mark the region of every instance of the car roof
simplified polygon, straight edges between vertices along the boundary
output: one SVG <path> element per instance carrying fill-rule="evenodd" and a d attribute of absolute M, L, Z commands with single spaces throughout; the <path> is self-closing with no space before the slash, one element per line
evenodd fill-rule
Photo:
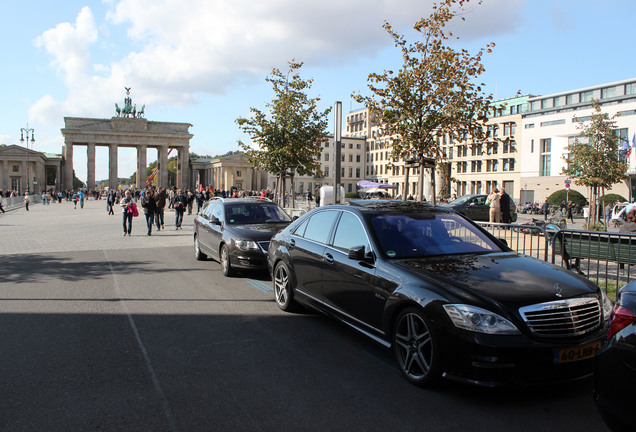
<path fill-rule="evenodd" d="M 455 213 L 448 209 L 440 206 L 436 206 L 425 202 L 406 200 L 390 200 L 373 199 L 369 200 L 354 200 L 350 201 L 350 207 L 355 207 L 359 209 L 364 209 L 377 212 L 412 212 L 423 211 L 439 213 Z"/>
<path fill-rule="evenodd" d="M 231 198 L 213 197 L 208 201 L 216 202 L 220 202 L 228 204 L 238 204 L 245 203 L 256 204 L 260 203 L 265 204 L 276 204 L 268 198 L 260 197 L 253 197 L 235 198 Z"/>

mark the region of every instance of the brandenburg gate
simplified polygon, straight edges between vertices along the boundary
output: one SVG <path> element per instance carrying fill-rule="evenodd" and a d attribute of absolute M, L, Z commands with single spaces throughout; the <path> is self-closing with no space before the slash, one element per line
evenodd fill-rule
<path fill-rule="evenodd" d="M 87 146 L 87 186 L 90 190 L 95 187 L 95 146 L 105 146 L 109 148 L 109 187 L 114 189 L 118 188 L 118 147 L 131 147 L 137 149 L 137 166 L 136 187 L 141 188 L 145 187 L 147 178 L 147 148 L 156 148 L 158 156 L 158 184 L 163 187 L 168 187 L 168 154 L 172 148 L 178 151 L 176 187 L 181 188 L 190 187 L 189 158 L 189 142 L 193 135 L 189 133 L 190 123 L 154 122 L 142 117 L 146 105 L 139 111 L 132 104 L 132 100 L 127 96 L 123 109 L 116 105 L 117 116 L 107 119 L 64 117 L 65 127 L 61 131 L 65 141 L 63 150 L 64 166 L 63 189 L 73 189 L 73 154 L 75 146 Z M 130 89 L 126 88 L 128 96 Z"/>

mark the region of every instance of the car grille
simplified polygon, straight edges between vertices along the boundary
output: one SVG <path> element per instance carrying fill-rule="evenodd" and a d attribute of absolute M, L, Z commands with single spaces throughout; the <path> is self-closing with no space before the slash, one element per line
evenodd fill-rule
<path fill-rule="evenodd" d="M 257 243 L 259 244 L 259 245 L 263 251 L 263 252 L 267 253 L 269 247 L 270 241 L 262 241 Z"/>
<path fill-rule="evenodd" d="M 551 337 L 570 337 L 583 335 L 599 328 L 602 321 L 601 306 L 599 302 L 596 298 L 576 298 L 544 303 L 524 307 L 519 309 L 522 317 L 525 321 L 532 332 L 538 336 Z"/>

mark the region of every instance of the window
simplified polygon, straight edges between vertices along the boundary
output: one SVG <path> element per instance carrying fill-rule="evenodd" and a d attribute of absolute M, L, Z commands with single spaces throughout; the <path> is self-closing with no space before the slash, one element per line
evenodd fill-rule
<path fill-rule="evenodd" d="M 591 102 L 593 96 L 593 92 L 591 91 L 587 91 L 585 92 L 581 92 L 580 95 L 580 102 L 584 103 L 589 102 Z"/>
<path fill-rule="evenodd" d="M 243 176 L 242 175 L 242 172 L 239 170 L 236 171 L 236 176 L 239 177 Z"/>
<path fill-rule="evenodd" d="M 304 231 L 303 238 L 325 244 L 327 243 L 331 228 L 338 214 L 338 211 L 320 211 L 310 218 Z M 296 234 L 300 235 L 297 229 Z"/>
<path fill-rule="evenodd" d="M 356 178 L 360 178 L 360 168 L 356 168 Z"/>
<path fill-rule="evenodd" d="M 349 156 L 349 162 L 353 162 L 353 156 L 351 153 Z"/>
<path fill-rule="evenodd" d="M 551 172 L 551 139 L 550 138 L 546 139 L 540 139 L 540 153 L 541 151 L 540 160 L 540 169 L 539 176 L 550 176 Z"/>
<path fill-rule="evenodd" d="M 541 127 L 545 127 L 550 126 L 565 124 L 566 123 L 565 119 L 558 119 L 560 120 L 555 120 L 543 122 L 540 123 Z"/>
<path fill-rule="evenodd" d="M 325 161 L 329 161 L 329 153 L 325 153 Z"/>
<path fill-rule="evenodd" d="M 625 93 L 626 95 L 631 94 L 636 94 L 636 83 L 629 83 L 631 84 L 626 84 L 625 89 Z"/>
<path fill-rule="evenodd" d="M 510 125 L 510 135 L 514 136 L 516 132 L 516 124 L 515 122 L 511 122 Z"/>
<path fill-rule="evenodd" d="M 571 94 L 566 96 L 566 105 L 571 105 L 577 102 L 579 101 L 577 100 L 575 100 L 575 95 Z"/>
<path fill-rule="evenodd" d="M 19 172 L 19 165 L 12 165 L 12 172 L 16 173 Z"/>
<path fill-rule="evenodd" d="M 329 167 L 325 167 L 324 172 L 324 176 L 327 177 L 329 176 Z"/>
<path fill-rule="evenodd" d="M 601 98 L 604 99 L 615 97 L 617 94 L 616 87 L 608 87 L 610 88 L 605 88 L 601 89 Z"/>
<path fill-rule="evenodd" d="M 370 252 L 370 246 L 363 226 L 359 219 L 354 214 L 347 212 L 343 212 L 336 229 L 333 242 L 333 246 L 338 249 L 345 251 L 357 246 L 364 246 L 366 252 Z"/>
<path fill-rule="evenodd" d="M 326 142 L 325 143 L 324 147 L 327 148 L 329 147 L 329 142 L 328 141 Z"/>
<path fill-rule="evenodd" d="M 536 126 L 532 123 L 533 124 L 527 124 L 525 125 L 525 129 L 531 129 L 535 127 Z"/>
<path fill-rule="evenodd" d="M 360 155 L 356 155 L 356 162 L 358 162 L 358 164 L 361 160 Z"/>

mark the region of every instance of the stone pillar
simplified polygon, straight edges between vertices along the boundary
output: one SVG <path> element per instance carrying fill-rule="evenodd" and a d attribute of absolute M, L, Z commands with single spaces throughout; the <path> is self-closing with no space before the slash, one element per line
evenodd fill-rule
<path fill-rule="evenodd" d="M 90 142 L 87 146 L 87 187 L 89 190 L 94 189 L 96 184 L 95 173 L 95 144 Z"/>
<path fill-rule="evenodd" d="M 3 160 L 3 182 L 2 191 L 5 192 L 10 189 L 11 186 L 9 178 L 9 171 L 8 162 L 7 160 Z"/>
<path fill-rule="evenodd" d="M 37 184 L 33 184 L 33 188 L 34 192 L 40 194 L 46 190 L 46 168 L 44 164 L 41 160 L 34 160 L 34 169 L 35 179 L 37 182 Z"/>
<path fill-rule="evenodd" d="M 185 145 L 179 148 L 178 159 L 179 168 L 177 175 L 177 188 L 188 188 L 192 186 L 190 183 L 189 166 L 189 146 Z"/>
<path fill-rule="evenodd" d="M 64 175 L 63 186 L 62 184 L 64 190 L 73 190 L 73 144 L 68 142 L 64 145 Z"/>
<path fill-rule="evenodd" d="M 59 191 L 61 190 L 61 185 L 62 181 L 61 176 L 61 167 L 59 163 L 56 163 L 56 190 Z"/>
<path fill-rule="evenodd" d="M 146 181 L 147 177 L 147 146 L 143 145 L 137 147 L 138 154 L 137 159 L 137 169 L 136 184 L 138 188 L 145 188 Z"/>
<path fill-rule="evenodd" d="M 158 164 L 159 186 L 164 188 L 168 188 L 168 150 L 169 150 L 167 146 L 161 146 L 157 148 L 158 154 Z"/>
<path fill-rule="evenodd" d="M 111 143 L 109 146 L 109 189 L 117 189 L 119 185 L 118 174 L 118 149 L 117 144 Z"/>

